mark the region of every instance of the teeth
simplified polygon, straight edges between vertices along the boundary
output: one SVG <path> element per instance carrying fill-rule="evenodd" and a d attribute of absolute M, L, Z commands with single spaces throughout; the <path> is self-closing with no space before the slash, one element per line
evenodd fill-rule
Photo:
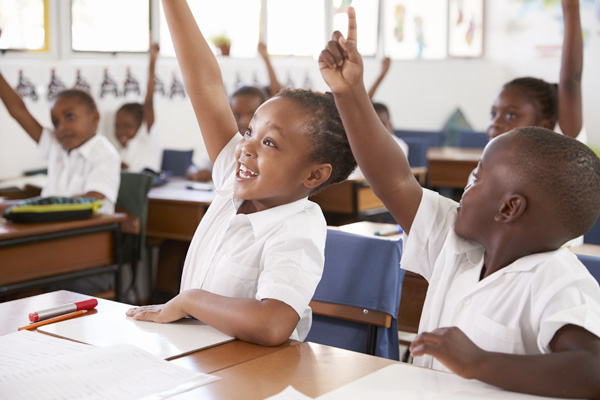
<path fill-rule="evenodd" d="M 247 168 L 244 164 L 240 164 L 239 172 L 238 175 L 242 178 L 248 178 L 257 176 L 258 174 Z"/>

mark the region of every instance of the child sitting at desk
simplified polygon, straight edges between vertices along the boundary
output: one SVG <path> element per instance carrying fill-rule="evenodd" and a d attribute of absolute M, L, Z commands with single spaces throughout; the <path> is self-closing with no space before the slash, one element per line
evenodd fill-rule
<path fill-rule="evenodd" d="M 347 39 L 337 31 L 319 58 L 320 71 L 332 91 L 354 153 L 373 190 L 405 231 L 401 267 L 425 276 L 429 285 L 417 336 L 410 348 L 416 365 L 451 371 L 465 378 L 476 379 L 505 389 L 546 396 L 600 398 L 600 287 L 576 256 L 560 246 L 568 240 L 589 230 L 600 214 L 600 160 L 588 147 L 573 139 L 539 127 L 519 128 L 493 139 L 485 149 L 472 184 L 467 187 L 459 203 L 421 187 L 413 178 L 408 164 L 373 110 L 362 80 L 362 59 L 356 48 L 357 32 L 354 8 L 350 8 Z"/>
<path fill-rule="evenodd" d="M 159 51 L 158 43 L 150 43 L 150 56 L 147 87 L 144 103 L 127 103 L 121 106 L 117 112 L 115 124 L 115 136 L 120 145 L 118 149 L 121 157 L 121 168 L 134 172 L 140 172 L 147 168 L 158 173 L 161 169 L 162 153 L 163 151 L 156 136 L 154 106 L 153 100 L 155 88 L 155 66 Z"/>
<path fill-rule="evenodd" d="M 133 308 L 126 314 L 137 319 L 166 323 L 177 320 L 190 315 L 230 335 L 246 341 L 273 346 L 285 342 L 288 338 L 303 340 L 310 329 L 312 316 L 309 304 L 323 271 L 326 222 L 318 205 L 307 200 L 308 196 L 330 184 L 343 181 L 356 166 L 340 119 L 331 95 L 299 89 L 287 89 L 260 106 L 245 132 L 240 135 L 224 89 L 218 63 L 197 25 L 185 0 L 169 0 L 162 3 L 184 79 L 209 155 L 215 166 L 213 174 L 216 196 L 200 223 L 192 241 L 185 261 L 180 294 L 164 305 Z"/>
<path fill-rule="evenodd" d="M 6 81 L 0 72 L 0 98 L 11 115 L 38 145 L 39 154 L 48 161 L 48 180 L 41 193 L 42 196 L 81 196 L 104 200 L 99 212 L 113 213 L 120 182 L 120 160 L 117 151 L 107 138 L 96 133 L 99 121 L 99 113 L 91 95 L 84 91 L 72 89 L 59 92 L 51 103 L 51 117 L 54 129 L 43 128 L 28 110 L 22 98 Z"/>

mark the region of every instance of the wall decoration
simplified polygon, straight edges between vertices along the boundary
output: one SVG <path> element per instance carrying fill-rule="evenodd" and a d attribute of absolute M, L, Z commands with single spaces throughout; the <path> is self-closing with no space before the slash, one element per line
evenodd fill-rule
<path fill-rule="evenodd" d="M 51 72 L 51 79 L 48 85 L 48 91 L 47 98 L 50 102 L 51 101 L 55 98 L 58 93 L 66 89 L 65 85 L 62 81 L 57 75 L 54 69 L 52 69 Z"/>
<path fill-rule="evenodd" d="M 138 81 L 133 75 L 131 72 L 130 68 L 128 66 L 127 71 L 126 79 L 125 81 L 123 91 L 123 96 L 127 96 L 130 93 L 134 93 L 138 95 L 138 96 L 141 95 L 140 86 Z"/>
<path fill-rule="evenodd" d="M 81 90 L 86 92 L 91 93 L 91 86 L 87 81 L 87 80 L 82 77 L 81 71 L 82 70 L 78 69 L 76 75 L 76 81 L 73 87 L 75 89 Z"/>
<path fill-rule="evenodd" d="M 448 9 L 448 56 L 459 58 L 474 58 L 483 56 L 484 9 L 484 0 L 449 0 Z"/>
<path fill-rule="evenodd" d="M 155 85 L 154 87 L 155 93 L 160 93 L 163 97 L 166 96 L 166 92 L 165 88 L 164 83 L 156 74 L 155 77 Z"/>
<path fill-rule="evenodd" d="M 109 76 L 107 67 L 104 70 L 104 77 L 101 85 L 100 94 L 100 98 L 102 98 L 107 94 L 113 94 L 115 97 L 119 97 L 119 93 L 117 85 L 117 83 Z"/>
<path fill-rule="evenodd" d="M 30 80 L 25 77 L 22 70 L 19 70 L 19 78 L 17 86 L 15 89 L 23 98 L 30 97 L 33 101 L 37 101 L 39 97 L 36 90 L 34 85 L 32 84 Z"/>
<path fill-rule="evenodd" d="M 173 80 L 171 85 L 170 96 L 171 100 L 175 95 L 179 95 L 185 98 L 186 97 L 184 85 L 177 78 L 177 76 L 174 72 L 173 76 Z"/>

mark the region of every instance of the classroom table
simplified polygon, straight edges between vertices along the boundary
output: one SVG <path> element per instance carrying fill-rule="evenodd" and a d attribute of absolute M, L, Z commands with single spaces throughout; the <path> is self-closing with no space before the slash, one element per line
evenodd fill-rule
<path fill-rule="evenodd" d="M 600 257 L 600 245 L 585 243 L 575 246 L 569 247 L 570 250 L 576 254 L 587 255 L 596 257 Z"/>
<path fill-rule="evenodd" d="M 187 185 L 193 182 L 180 178 L 172 178 L 170 182 L 150 189 L 148 196 L 149 200 L 146 233 L 146 237 L 161 239 L 171 239 L 190 242 L 199 223 L 215 196 L 215 191 L 196 190 L 188 189 Z"/>
<path fill-rule="evenodd" d="M 120 283 L 120 252 L 121 223 L 127 219 L 126 213 L 110 214 L 98 214 L 86 219 L 60 222 L 32 223 L 14 223 L 0 218 L 0 293 L 8 293 L 28 288 L 42 286 L 63 280 L 107 272 L 115 273 L 116 279 L 115 293 L 119 293 Z"/>
<path fill-rule="evenodd" d="M 428 165 L 429 185 L 435 188 L 440 187 L 449 188 L 462 189 L 466 186 L 469 175 L 477 165 L 484 149 L 448 147 L 430 147 L 427 153 Z"/>
<path fill-rule="evenodd" d="M 450 384 L 448 388 L 452 393 L 452 398 L 457 400 L 483 398 L 503 399 L 506 395 L 515 400 L 531 400 L 544 398 L 505 392 L 488 386 L 475 381 L 463 380 L 451 374 L 425 369 L 391 360 L 314 343 L 290 341 L 280 346 L 266 347 L 236 340 L 184 355 L 169 362 L 200 372 L 214 374 L 222 379 L 174 396 L 177 399 L 263 399 L 277 394 L 290 385 L 302 393 L 313 398 L 351 384 L 389 366 L 401 366 L 405 370 L 409 368 L 411 382 L 403 381 L 403 374 L 395 374 L 394 379 L 381 382 L 378 393 L 387 395 L 387 398 L 403 398 L 394 390 L 409 384 L 417 388 L 406 398 L 438 398 L 445 391 L 444 384 Z M 34 311 L 88 298 L 83 295 L 67 291 L 57 291 L 27 298 L 0 303 L 0 336 L 14 332 L 28 323 L 28 313 Z M 128 309 L 128 305 L 98 298 L 97 312 L 103 312 Z M 360 389 L 370 395 L 373 385 L 358 385 Z M 347 398 L 347 394 L 340 397 L 331 392 L 334 398 Z M 103 332 L 87 332 L 100 336 Z M 366 398 L 364 392 L 359 398 Z"/>

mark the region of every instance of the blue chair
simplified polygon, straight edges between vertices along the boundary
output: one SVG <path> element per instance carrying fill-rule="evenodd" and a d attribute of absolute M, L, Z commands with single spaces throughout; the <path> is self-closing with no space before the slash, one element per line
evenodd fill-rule
<path fill-rule="evenodd" d="M 170 173 L 170 176 L 185 176 L 187 168 L 192 164 L 193 150 L 179 150 L 165 149 L 163 152 L 163 157 L 162 161 L 161 170 Z"/>
<path fill-rule="evenodd" d="M 578 259 L 584 264 L 594 278 L 600 283 L 600 257 L 588 255 L 577 254 Z"/>
<path fill-rule="evenodd" d="M 484 148 L 488 142 L 488 138 L 486 132 L 464 131 L 460 131 L 458 143 L 458 147 L 467 148 Z"/>
<path fill-rule="evenodd" d="M 600 217 L 595 223 L 591 230 L 584 234 L 584 243 L 600 245 Z"/>
<path fill-rule="evenodd" d="M 426 138 L 429 142 L 429 146 L 434 147 L 443 147 L 446 137 L 446 133 L 443 131 L 429 131 L 411 130 L 407 130 L 397 129 L 399 130 L 394 130 L 394 134 L 402 139 L 414 137 L 421 138 Z"/>
<path fill-rule="evenodd" d="M 408 161 L 411 167 L 427 167 L 427 151 L 429 147 L 429 139 L 425 138 L 413 137 L 405 137 L 407 138 L 402 138 L 407 144 L 409 148 L 408 153 Z"/>
<path fill-rule="evenodd" d="M 324 273 L 310 304 L 313 311 L 313 324 L 306 340 L 318 343 L 393 359 L 399 360 L 399 345 L 397 320 L 404 272 L 399 266 L 401 254 L 401 241 L 353 234 L 329 228 L 327 235 Z"/>

